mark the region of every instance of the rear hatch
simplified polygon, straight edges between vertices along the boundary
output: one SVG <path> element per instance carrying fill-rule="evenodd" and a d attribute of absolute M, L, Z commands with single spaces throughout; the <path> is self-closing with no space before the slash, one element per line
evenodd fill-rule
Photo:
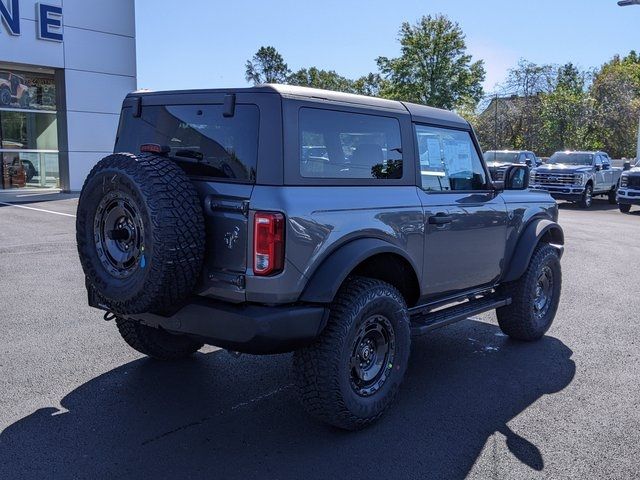
<path fill-rule="evenodd" d="M 249 203 L 255 182 L 259 152 L 261 109 L 257 102 L 246 102 L 247 97 L 258 97 L 258 95 L 241 95 L 217 93 L 213 94 L 162 94 L 126 99 L 122 114 L 115 147 L 116 152 L 139 153 L 144 145 L 158 146 L 189 175 L 201 197 L 205 216 L 207 242 L 205 263 L 198 293 L 239 303 L 245 300 L 244 286 L 249 244 L 249 228 L 248 221 Z"/>

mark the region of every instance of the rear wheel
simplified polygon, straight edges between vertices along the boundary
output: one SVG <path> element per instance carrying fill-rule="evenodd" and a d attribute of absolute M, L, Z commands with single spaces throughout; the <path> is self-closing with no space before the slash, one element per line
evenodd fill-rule
<path fill-rule="evenodd" d="M 173 335 L 161 329 L 149 327 L 138 322 L 117 317 L 116 322 L 119 332 L 128 345 L 143 354 L 159 360 L 176 360 L 188 357 L 197 351 L 204 345 L 184 336 Z"/>
<path fill-rule="evenodd" d="M 334 300 L 327 326 L 315 343 L 295 353 L 293 363 L 295 379 L 302 404 L 311 415 L 325 422 L 340 428 L 351 430 L 363 428 L 378 419 L 393 402 L 406 371 L 410 347 L 410 329 L 408 311 L 403 296 L 392 286 L 382 281 L 358 277 L 347 281 Z"/>
<path fill-rule="evenodd" d="M 585 188 L 580 201 L 580 206 L 585 209 L 589 209 L 592 205 L 593 199 L 593 188 L 591 184 L 588 184 Z"/>
<path fill-rule="evenodd" d="M 619 204 L 619 208 L 620 212 L 625 213 L 629 213 L 631 209 L 631 205 L 629 204 Z"/>
<path fill-rule="evenodd" d="M 496 310 L 499 326 L 504 333 L 515 339 L 527 341 L 537 340 L 543 336 L 550 327 L 555 317 L 559 302 L 561 289 L 561 270 L 559 257 L 557 249 L 547 244 L 537 246 L 527 269 L 520 279 L 501 286 L 503 294 L 511 298 L 511 304 Z"/>

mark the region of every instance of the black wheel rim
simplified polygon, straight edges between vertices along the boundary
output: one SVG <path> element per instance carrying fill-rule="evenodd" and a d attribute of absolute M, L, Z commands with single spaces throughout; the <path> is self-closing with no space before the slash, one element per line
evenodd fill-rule
<path fill-rule="evenodd" d="M 554 281 L 553 280 L 553 272 L 549 266 L 544 266 L 540 272 L 537 279 L 534 294 L 533 307 L 535 316 L 539 319 L 543 318 L 547 313 L 552 302 Z"/>
<path fill-rule="evenodd" d="M 352 346 L 350 361 L 350 382 L 353 389 L 357 394 L 364 397 L 373 395 L 382 388 L 392 371 L 396 347 L 394 330 L 390 322 L 385 316 L 377 314 L 368 318 L 359 328 Z"/>
<path fill-rule="evenodd" d="M 94 239 L 99 260 L 108 272 L 115 278 L 125 278 L 130 276 L 140 267 L 144 268 L 145 264 L 144 249 L 144 228 L 140 213 L 134 202 L 127 196 L 119 192 L 109 192 L 101 201 L 97 209 L 94 220 Z"/>

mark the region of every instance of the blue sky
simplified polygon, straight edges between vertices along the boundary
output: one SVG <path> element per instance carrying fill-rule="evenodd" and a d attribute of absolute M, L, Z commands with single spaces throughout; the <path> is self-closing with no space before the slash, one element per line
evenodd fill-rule
<path fill-rule="evenodd" d="M 632 49 L 640 50 L 640 6 L 619 8 L 614 0 L 537 0 L 517 1 L 495 0 L 484 1 L 464 0 L 354 0 L 294 1 L 282 0 L 260 1 L 238 0 L 221 2 L 217 0 L 136 0 L 137 19 L 138 87 L 156 90 L 168 89 L 234 87 L 246 85 L 244 74 L 245 63 L 261 45 L 274 45 L 292 69 L 311 66 L 333 70 L 352 79 L 376 69 L 375 58 L 380 55 L 395 56 L 399 51 L 397 32 L 402 21 L 414 22 L 423 15 L 442 13 L 459 23 L 466 35 L 469 52 L 477 59 L 485 60 L 487 75 L 485 89 L 490 91 L 522 57 L 537 63 L 563 63 L 571 61 L 584 68 L 598 66 L 616 53 L 625 54 Z"/>

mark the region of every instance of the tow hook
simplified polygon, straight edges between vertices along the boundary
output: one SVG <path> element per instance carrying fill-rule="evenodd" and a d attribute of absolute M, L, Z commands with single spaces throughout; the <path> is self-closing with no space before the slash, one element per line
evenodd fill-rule
<path fill-rule="evenodd" d="M 115 313 L 107 311 L 104 315 L 103 317 L 104 321 L 108 322 L 113 320 L 117 317 Z"/>

